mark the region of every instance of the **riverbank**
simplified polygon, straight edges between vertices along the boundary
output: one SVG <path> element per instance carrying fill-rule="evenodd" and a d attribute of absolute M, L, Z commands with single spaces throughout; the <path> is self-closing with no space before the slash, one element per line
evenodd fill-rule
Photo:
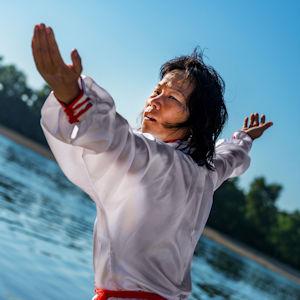
<path fill-rule="evenodd" d="M 249 258 L 253 260 L 267 268 L 284 276 L 292 280 L 298 284 L 300 284 L 300 272 L 299 272 L 280 262 L 270 257 L 269 257 L 250 247 L 237 241 L 226 235 L 206 226 L 203 234 L 207 237 L 223 245 L 238 254 Z M 0 125 L 0 134 L 32 150 L 49 159 L 54 160 L 54 157 L 48 148 L 42 146 L 36 142 L 32 141 L 16 132 L 12 130 L 6 128 Z"/>
<path fill-rule="evenodd" d="M 12 140 L 17 143 L 26 147 L 32 150 L 49 159 L 55 160 L 54 159 L 54 157 L 49 149 L 43 146 L 36 142 L 31 140 L 16 132 L 1 125 L 0 126 L 0 135 L 2 135 Z"/>
<path fill-rule="evenodd" d="M 280 262 L 242 243 L 234 239 L 229 236 L 219 232 L 207 226 L 206 226 L 204 230 L 203 235 L 212 240 L 216 242 L 225 246 L 225 247 L 242 256 L 244 256 L 260 264 L 266 268 L 283 276 L 284 276 L 300 285 L 300 274 L 297 270 L 293 269 L 287 265 Z"/>

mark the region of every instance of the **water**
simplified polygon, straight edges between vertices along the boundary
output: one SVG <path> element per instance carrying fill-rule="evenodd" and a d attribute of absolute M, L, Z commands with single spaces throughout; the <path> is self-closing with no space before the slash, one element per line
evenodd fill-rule
<path fill-rule="evenodd" d="M 95 214 L 95 208 L 93 202 L 82 192 L 67 180 L 55 163 L 5 138 L 0 135 L 0 300 L 56 300 L 69 299 L 76 300 L 91 299 L 93 295 L 92 244 L 92 231 Z M 192 268 L 193 290 L 190 300 L 199 299 L 300 299 L 300 286 L 246 258 L 237 255 L 221 245 L 202 236 L 196 251 L 197 255 L 193 258 Z"/>

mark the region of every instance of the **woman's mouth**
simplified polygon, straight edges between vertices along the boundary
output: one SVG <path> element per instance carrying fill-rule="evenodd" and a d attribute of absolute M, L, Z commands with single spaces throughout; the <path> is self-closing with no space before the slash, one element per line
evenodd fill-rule
<path fill-rule="evenodd" d="M 144 118 L 145 120 L 155 122 L 156 120 L 155 119 L 148 116 L 145 116 Z"/>

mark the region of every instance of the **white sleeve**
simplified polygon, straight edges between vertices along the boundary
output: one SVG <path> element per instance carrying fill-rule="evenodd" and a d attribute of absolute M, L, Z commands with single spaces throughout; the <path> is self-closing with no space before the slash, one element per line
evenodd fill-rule
<path fill-rule="evenodd" d="M 253 140 L 247 133 L 241 130 L 233 132 L 231 139 L 221 139 L 216 142 L 215 149 L 215 155 L 213 160 L 216 170 L 212 173 L 214 173 L 214 190 L 220 187 L 223 182 L 229 178 L 239 176 L 245 172 L 248 168 L 250 164 L 251 159 L 248 154 L 251 148 Z"/>
<path fill-rule="evenodd" d="M 89 77 L 82 76 L 79 82 L 83 95 L 73 107 L 78 116 L 77 122 L 71 123 L 63 107 L 52 91 L 43 105 L 41 113 L 41 125 L 50 148 L 60 167 L 68 179 L 90 195 L 95 202 L 102 205 L 104 200 L 109 198 L 116 190 L 128 173 L 140 177 L 144 175 L 150 164 L 158 170 L 166 167 L 166 160 L 172 161 L 171 147 L 157 143 L 153 137 L 146 134 L 137 134 L 130 126 L 126 119 L 116 112 L 114 100 L 109 93 L 98 85 Z M 164 152 L 161 156 L 157 154 Z"/>

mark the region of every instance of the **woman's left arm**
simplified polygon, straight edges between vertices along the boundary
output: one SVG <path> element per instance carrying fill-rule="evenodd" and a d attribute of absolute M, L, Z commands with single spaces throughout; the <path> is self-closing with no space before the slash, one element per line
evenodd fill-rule
<path fill-rule="evenodd" d="M 234 132 L 230 139 L 226 138 L 220 139 L 216 142 L 215 147 L 215 153 L 213 161 L 216 170 L 212 172 L 214 184 L 214 190 L 218 189 L 224 181 L 230 178 L 234 177 L 239 176 L 245 172 L 248 168 L 250 164 L 251 159 L 249 155 L 249 152 L 252 146 L 253 141 L 250 136 L 243 131 L 239 130 Z"/>
<path fill-rule="evenodd" d="M 249 127 L 248 124 L 248 116 L 244 120 L 243 128 L 233 133 L 232 137 L 228 139 L 224 138 L 217 141 L 215 147 L 215 152 L 214 163 L 216 170 L 213 174 L 215 179 L 214 190 L 216 190 L 223 182 L 229 178 L 242 175 L 249 167 L 251 160 L 249 152 L 255 139 L 261 136 L 266 129 L 274 124 L 271 122 L 265 122 L 265 115 L 262 115 L 260 124 L 258 113 L 255 114 L 251 114 Z"/>

